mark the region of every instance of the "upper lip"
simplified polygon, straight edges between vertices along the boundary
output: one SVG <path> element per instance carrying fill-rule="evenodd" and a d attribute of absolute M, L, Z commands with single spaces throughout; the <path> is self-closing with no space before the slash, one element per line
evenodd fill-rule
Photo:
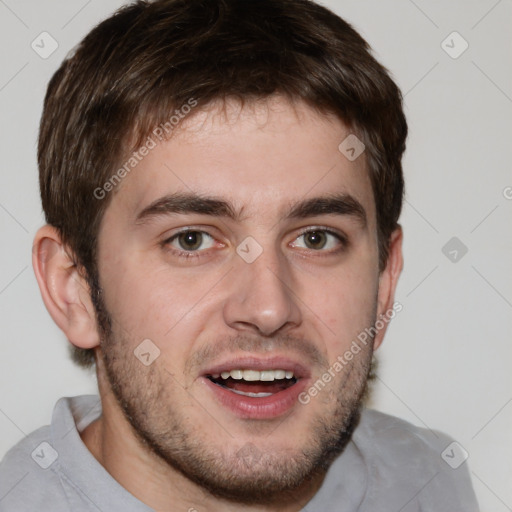
<path fill-rule="evenodd" d="M 259 371 L 268 370 L 278 370 L 293 371 L 295 379 L 308 378 L 311 374 L 306 366 L 298 361 L 288 357 L 280 356 L 265 357 L 254 355 L 234 358 L 221 362 L 209 367 L 200 374 L 205 377 L 220 374 L 225 371 L 229 371 L 237 369 L 246 370 L 255 370 Z"/>

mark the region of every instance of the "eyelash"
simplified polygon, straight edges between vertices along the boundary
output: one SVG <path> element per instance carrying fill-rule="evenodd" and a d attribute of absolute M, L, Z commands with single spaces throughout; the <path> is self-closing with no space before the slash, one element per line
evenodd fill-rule
<path fill-rule="evenodd" d="M 306 235 L 309 233 L 321 232 L 334 237 L 340 243 L 340 247 L 333 250 L 319 250 L 315 251 L 312 249 L 305 249 L 315 252 L 320 256 L 327 256 L 331 254 L 335 254 L 344 250 L 348 247 L 349 243 L 346 236 L 329 228 L 321 226 L 315 226 L 313 227 L 309 227 L 302 231 L 300 233 L 294 240 L 294 241 L 301 237 Z"/>
<path fill-rule="evenodd" d="M 208 249 L 201 251 L 202 250 L 193 251 L 177 250 L 169 245 L 181 235 L 189 233 L 200 233 L 207 236 L 215 241 L 215 237 L 214 237 L 206 231 L 198 228 L 189 227 L 174 234 L 170 237 L 164 240 L 161 244 L 164 249 L 172 253 L 179 258 L 183 258 L 188 260 L 192 258 L 201 258 Z"/>
<path fill-rule="evenodd" d="M 192 251 L 178 250 L 169 246 L 174 241 L 181 235 L 188 233 L 200 233 L 214 240 L 216 239 L 206 231 L 189 227 L 174 234 L 170 237 L 164 240 L 161 244 L 163 248 L 171 252 L 177 257 L 186 259 L 202 257 L 207 250 L 209 249 Z M 340 252 L 346 249 L 348 245 L 347 237 L 326 227 L 318 226 L 314 227 L 310 227 L 302 231 L 295 237 L 294 241 L 310 233 L 318 232 L 322 232 L 328 235 L 335 237 L 342 247 L 329 251 L 306 249 L 317 253 L 324 256 Z"/>

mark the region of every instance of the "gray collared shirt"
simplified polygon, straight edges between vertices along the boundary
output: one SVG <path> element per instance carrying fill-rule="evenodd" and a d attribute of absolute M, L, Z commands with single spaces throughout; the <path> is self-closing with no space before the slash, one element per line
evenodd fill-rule
<path fill-rule="evenodd" d="M 467 466 L 459 446 L 443 434 L 416 427 L 400 419 L 372 410 L 364 410 L 359 424 L 345 450 L 332 464 L 320 489 L 302 512 L 478 512 L 478 506 L 471 484 Z M 95 395 L 60 399 L 55 406 L 51 425 L 43 427 L 26 437 L 8 452 L 0 465 L 0 512 L 152 512 L 150 508 L 138 500 L 119 484 L 97 461 L 82 442 L 79 433 L 101 414 L 101 402 Z"/>

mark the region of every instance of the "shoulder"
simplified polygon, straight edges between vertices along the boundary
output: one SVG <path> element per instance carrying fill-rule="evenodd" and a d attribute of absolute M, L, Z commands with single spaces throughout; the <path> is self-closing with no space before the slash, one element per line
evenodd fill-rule
<path fill-rule="evenodd" d="M 366 443 L 370 443 L 377 452 L 386 455 L 393 453 L 397 455 L 402 453 L 407 454 L 409 450 L 429 456 L 441 457 L 441 450 L 447 447 L 453 440 L 444 433 L 424 427 L 418 427 L 402 419 L 371 409 L 364 409 L 361 415 L 361 419 L 356 431 L 355 437 Z"/>
<path fill-rule="evenodd" d="M 409 503 L 405 510 L 422 510 L 429 511 L 454 510 L 477 511 L 478 507 L 472 486 L 467 463 L 468 454 L 462 446 L 444 433 L 426 428 L 421 428 L 401 419 L 373 410 L 365 409 L 362 413 L 360 422 L 354 433 L 353 441 L 365 461 L 369 476 L 368 501 L 380 499 L 391 489 L 390 498 L 399 507 Z"/>
<path fill-rule="evenodd" d="M 56 468 L 58 464 L 58 454 L 50 444 L 51 430 L 50 426 L 45 426 L 28 435 L 12 448 L 7 453 L 0 463 L 0 512 L 21 512 L 37 510 L 52 510 L 56 512 L 69 509 L 65 494 Z"/>
<path fill-rule="evenodd" d="M 454 472 L 454 466 L 460 467 L 465 465 L 467 454 L 462 446 L 444 433 L 425 427 L 418 427 L 404 420 L 375 410 L 366 409 L 362 412 L 360 421 L 353 438 L 354 442 L 368 460 L 374 465 L 382 466 L 400 473 L 406 473 L 419 467 L 425 474 L 430 468 L 433 472 L 450 470 Z M 447 452 L 450 456 L 453 450 L 453 461 L 446 457 Z"/>

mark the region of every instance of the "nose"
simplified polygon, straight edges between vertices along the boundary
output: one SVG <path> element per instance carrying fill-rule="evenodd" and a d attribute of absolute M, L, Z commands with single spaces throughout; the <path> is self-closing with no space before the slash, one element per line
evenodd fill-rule
<path fill-rule="evenodd" d="M 279 333 L 282 334 L 301 324 L 301 311 L 297 303 L 297 298 L 293 291 L 293 283 L 289 263 L 275 251 L 266 249 L 254 262 L 248 263 L 237 256 L 229 295 L 224 305 L 224 319 L 227 325 L 239 331 L 249 331 L 264 336 L 271 336 Z"/>

